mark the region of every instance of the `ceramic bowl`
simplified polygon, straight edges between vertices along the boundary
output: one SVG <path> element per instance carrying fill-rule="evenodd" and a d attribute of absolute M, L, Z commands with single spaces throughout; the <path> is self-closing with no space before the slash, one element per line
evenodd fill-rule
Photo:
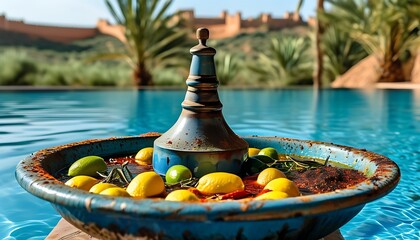
<path fill-rule="evenodd" d="M 143 147 L 153 146 L 155 136 L 138 136 L 84 141 L 41 150 L 29 156 L 18 164 L 16 171 L 16 179 L 22 187 L 32 194 L 51 203 L 63 218 L 78 228 L 99 239 L 133 239 L 141 237 L 157 239 L 319 239 L 338 229 L 355 216 L 367 203 L 385 195 L 395 188 L 400 178 L 399 168 L 394 162 L 383 156 L 364 150 L 327 143 L 272 137 L 244 137 L 250 147 L 262 148 L 270 146 L 276 148 L 279 153 L 325 159 L 329 156 L 329 161 L 346 165 L 364 173 L 368 180 L 350 188 L 325 193 L 278 200 L 247 200 L 201 203 L 188 203 L 149 199 L 138 200 L 124 197 L 112 197 L 95 194 L 69 187 L 57 179 L 59 172 L 67 168 L 76 160 L 87 155 L 98 155 L 104 157 L 133 154 Z"/>

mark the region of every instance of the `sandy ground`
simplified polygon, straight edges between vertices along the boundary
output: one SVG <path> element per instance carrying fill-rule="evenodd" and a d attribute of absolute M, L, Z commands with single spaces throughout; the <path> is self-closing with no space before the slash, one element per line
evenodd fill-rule
<path fill-rule="evenodd" d="M 99 240 L 96 238 L 94 238 L 78 229 L 73 226 L 65 220 L 61 219 L 57 225 L 53 230 L 47 237 L 46 240 L 89 240 Z M 323 238 L 321 239 L 324 240 L 344 240 L 339 230 L 338 230 Z M 145 238 L 138 238 L 141 239 L 147 239 Z"/>

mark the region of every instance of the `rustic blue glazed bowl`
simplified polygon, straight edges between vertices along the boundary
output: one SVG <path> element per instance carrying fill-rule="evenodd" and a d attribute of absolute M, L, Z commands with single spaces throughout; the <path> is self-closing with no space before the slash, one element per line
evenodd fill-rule
<path fill-rule="evenodd" d="M 16 172 L 16 177 L 20 185 L 29 192 L 42 199 L 49 201 L 62 216 L 73 225 L 94 236 L 103 239 L 114 239 L 143 237 L 157 239 L 318 239 L 338 229 L 356 215 L 367 203 L 385 195 L 395 188 L 400 178 L 399 168 L 394 162 L 383 156 L 363 150 L 326 143 L 273 137 L 252 137 L 244 138 L 251 147 L 263 148 L 269 146 L 276 148 L 280 153 L 325 159 L 329 156 L 331 162 L 341 163 L 364 173 L 369 179 L 351 188 L 327 193 L 277 200 L 247 200 L 205 203 L 187 203 L 148 199 L 138 200 L 122 197 L 111 197 L 94 194 L 65 186 L 61 181 L 57 180 L 58 172 L 69 167 L 75 160 L 88 155 L 98 155 L 104 157 L 133 154 L 143 147 L 152 146 L 156 136 L 139 136 L 85 141 L 38 151 L 19 163 Z"/>

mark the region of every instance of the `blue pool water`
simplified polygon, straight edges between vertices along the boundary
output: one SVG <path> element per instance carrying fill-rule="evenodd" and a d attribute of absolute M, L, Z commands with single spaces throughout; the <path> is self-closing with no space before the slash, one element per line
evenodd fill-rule
<path fill-rule="evenodd" d="M 368 204 L 354 219 L 340 229 L 346 239 L 420 239 L 420 91 L 408 90 L 385 90 L 367 91 L 345 90 L 325 90 L 316 95 L 311 89 L 303 90 L 242 91 L 226 90 L 219 91 L 226 120 L 238 135 L 281 136 L 302 139 L 316 140 L 363 148 L 385 155 L 397 162 L 402 172 L 401 182 L 395 190 L 385 197 Z M 56 224 L 60 218 L 50 204 L 29 194 L 18 185 L 14 177 L 14 170 L 18 162 L 31 153 L 44 148 L 87 139 L 140 134 L 151 131 L 164 132 L 175 122 L 179 115 L 185 91 L 157 91 L 4 91 L 0 93 L 0 239 L 44 239 Z"/>

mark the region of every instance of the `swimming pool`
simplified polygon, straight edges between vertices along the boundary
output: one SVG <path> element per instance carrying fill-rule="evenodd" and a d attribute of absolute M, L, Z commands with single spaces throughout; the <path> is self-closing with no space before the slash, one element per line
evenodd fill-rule
<path fill-rule="evenodd" d="M 394 160 L 401 167 L 402 179 L 396 189 L 385 197 L 368 204 L 353 220 L 340 229 L 345 239 L 418 239 L 420 235 L 420 156 L 420 90 L 381 90 L 369 91 L 347 90 L 325 90 L 316 95 L 310 88 L 302 90 L 219 90 L 225 118 L 233 130 L 239 135 L 278 136 L 322 141 L 362 148 L 382 154 Z M 49 203 L 32 196 L 19 186 L 14 177 L 14 170 L 17 163 L 32 152 L 45 148 L 86 139 L 133 135 L 151 131 L 164 132 L 176 121 L 180 113 L 185 91 L 162 90 L 122 91 L 2 91 L 0 95 L 0 239 L 44 239 L 56 224 L 60 217 Z"/>

